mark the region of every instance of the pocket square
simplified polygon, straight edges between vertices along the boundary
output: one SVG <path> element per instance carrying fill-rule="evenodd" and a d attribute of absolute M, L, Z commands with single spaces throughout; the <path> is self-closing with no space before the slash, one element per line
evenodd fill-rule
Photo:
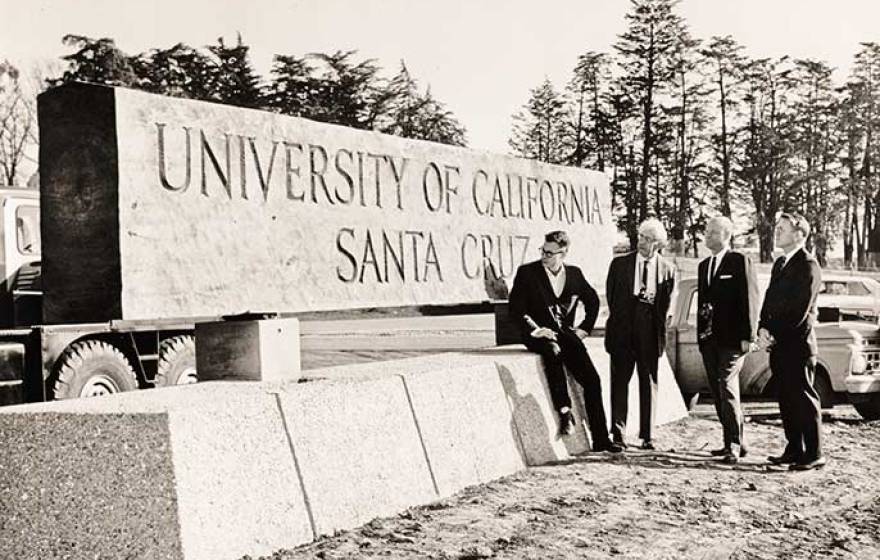
<path fill-rule="evenodd" d="M 719 278 L 720 280 L 731 279 L 732 277 L 732 275 L 728 274 L 726 275 L 720 275 Z"/>

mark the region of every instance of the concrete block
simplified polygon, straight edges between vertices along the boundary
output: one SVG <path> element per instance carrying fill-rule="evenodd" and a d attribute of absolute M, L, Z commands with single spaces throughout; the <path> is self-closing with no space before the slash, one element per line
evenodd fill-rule
<path fill-rule="evenodd" d="M 238 320 L 198 323 L 195 330 L 197 367 L 202 380 L 297 381 L 301 375 L 299 321 L 293 317 L 284 319 Z"/>
<path fill-rule="evenodd" d="M 435 370 L 403 374 L 429 461 L 436 479 L 440 495 L 448 496 L 467 486 L 487 482 L 522 470 L 526 465 L 513 415 L 498 371 L 491 360 L 471 357 L 469 366 L 448 367 L 442 356 L 434 356 L 431 361 L 437 364 Z M 406 368 L 395 364 L 394 369 L 405 372 Z"/>
<path fill-rule="evenodd" d="M 309 501 L 317 534 L 326 535 L 338 530 L 356 527 L 378 516 L 393 515 L 411 506 L 430 502 L 438 497 L 404 384 L 399 376 L 360 380 L 285 384 L 279 394 L 305 492 Z"/>
<path fill-rule="evenodd" d="M 510 285 L 517 266 L 534 257 L 548 230 L 565 228 L 575 240 L 568 257 L 582 266 L 588 278 L 605 277 L 617 234 L 611 214 L 611 197 L 606 174 L 315 122 L 268 112 L 86 84 L 67 84 L 43 93 L 39 99 L 44 302 L 45 319 L 51 323 L 217 316 L 254 311 L 292 312 L 361 307 L 455 303 L 486 300 L 485 261 Z"/>
<path fill-rule="evenodd" d="M 0 437 L 5 444 L 0 449 L 0 526 L 5 534 L 0 539 L 0 558 L 111 558 L 236 559 L 245 554 L 264 555 L 313 540 L 314 535 L 276 396 L 258 384 L 214 382 L 93 398 L 0 408 Z"/>

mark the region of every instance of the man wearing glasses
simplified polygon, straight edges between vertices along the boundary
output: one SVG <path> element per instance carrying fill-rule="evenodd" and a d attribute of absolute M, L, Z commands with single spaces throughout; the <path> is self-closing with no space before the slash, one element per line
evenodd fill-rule
<path fill-rule="evenodd" d="M 629 385 L 634 368 L 638 371 L 640 414 L 640 426 L 639 437 L 643 440 L 642 449 L 654 450 L 652 431 L 657 393 L 658 361 L 665 348 L 665 320 L 674 287 L 674 266 L 657 253 L 666 243 L 667 237 L 665 229 L 659 220 L 650 217 L 639 226 L 637 250 L 614 259 L 609 268 L 606 287 L 609 315 L 606 324 L 605 347 L 610 356 L 611 370 L 612 434 L 614 442 L 624 447 L 628 409 Z"/>
<path fill-rule="evenodd" d="M 599 308 L 599 298 L 578 267 L 563 264 L 570 241 L 565 231 L 554 231 L 547 234 L 541 250 L 541 259 L 518 267 L 509 299 L 511 316 L 520 327 L 524 344 L 528 349 L 541 355 L 554 407 L 559 412 L 560 434 L 569 435 L 574 432 L 574 423 L 564 366 L 584 389 L 586 415 L 591 436 L 591 450 L 618 452 L 623 449 L 609 440 L 606 417 L 602 401 L 600 379 L 583 342 L 595 323 Z M 578 326 L 573 325 L 578 301 L 584 305 L 585 318 Z"/>
<path fill-rule="evenodd" d="M 798 214 L 784 212 L 778 220 L 775 231 L 776 246 L 783 250 L 784 255 L 775 261 L 761 310 L 758 332 L 758 346 L 769 349 L 772 375 L 778 383 L 778 402 L 787 444 L 781 455 L 767 457 L 772 464 L 790 464 L 790 470 L 810 470 L 824 466 L 826 461 L 822 453 L 822 431 L 819 398 L 814 385 L 817 344 L 813 325 L 816 319 L 816 300 L 821 284 L 821 271 L 817 261 L 803 248 L 811 230 L 806 219 Z"/>

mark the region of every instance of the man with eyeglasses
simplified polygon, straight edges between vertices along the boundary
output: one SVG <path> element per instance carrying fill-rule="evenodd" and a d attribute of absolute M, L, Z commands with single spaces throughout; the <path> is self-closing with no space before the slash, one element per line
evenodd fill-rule
<path fill-rule="evenodd" d="M 777 222 L 775 232 L 776 244 L 785 254 L 774 262 L 760 314 L 758 333 L 758 347 L 769 348 L 771 372 L 777 383 L 779 408 L 787 444 L 781 455 L 768 457 L 769 462 L 779 465 L 789 464 L 791 470 L 810 470 L 824 466 L 826 461 L 822 453 L 822 429 L 819 397 L 814 385 L 817 343 L 813 325 L 816 320 L 816 299 L 821 286 L 821 270 L 815 258 L 803 249 L 810 232 L 810 226 L 802 215 L 784 212 Z"/>
<path fill-rule="evenodd" d="M 585 410 L 590 432 L 592 450 L 618 452 L 623 449 L 610 441 L 601 393 L 601 382 L 583 341 L 595 324 L 599 308 L 599 298 L 578 267 L 563 264 L 570 242 L 566 231 L 554 231 L 547 234 L 541 250 L 541 259 L 520 266 L 515 276 L 509 299 L 511 317 L 520 325 L 523 341 L 528 350 L 541 354 L 553 404 L 559 415 L 559 431 L 562 436 L 574 433 L 574 420 L 571 410 L 572 402 L 568 391 L 565 367 L 584 389 Z M 583 304 L 585 318 L 579 325 L 573 325 L 578 302 Z"/>
<path fill-rule="evenodd" d="M 612 433 L 614 443 L 626 447 L 625 437 L 629 395 L 629 385 L 634 369 L 638 371 L 640 424 L 639 436 L 642 440 L 641 449 L 655 450 L 652 434 L 657 395 L 658 361 L 665 349 L 666 336 L 665 321 L 674 287 L 674 266 L 657 252 L 666 245 L 666 230 L 658 219 L 650 218 L 639 224 L 637 250 L 611 260 L 605 288 L 609 311 L 605 334 L 605 347 L 610 356 L 611 370 Z"/>

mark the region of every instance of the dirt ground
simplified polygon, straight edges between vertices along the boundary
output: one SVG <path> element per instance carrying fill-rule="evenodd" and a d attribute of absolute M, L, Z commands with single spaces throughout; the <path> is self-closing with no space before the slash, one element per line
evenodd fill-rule
<path fill-rule="evenodd" d="M 781 452 L 782 431 L 777 408 L 764 402 L 746 405 L 748 456 L 735 466 L 724 465 L 708 453 L 720 443 L 720 428 L 711 405 L 700 405 L 690 418 L 658 428 L 658 451 L 631 451 L 618 455 L 590 453 L 565 462 L 534 468 L 484 485 L 468 488 L 451 498 L 423 507 L 413 508 L 393 518 L 376 519 L 365 526 L 267 557 L 273 560 L 365 558 L 504 559 L 600 558 L 633 559 L 880 559 L 880 422 L 865 423 L 850 406 L 839 406 L 825 416 L 825 451 L 830 463 L 822 470 L 794 473 L 766 464 L 766 455 Z"/>

